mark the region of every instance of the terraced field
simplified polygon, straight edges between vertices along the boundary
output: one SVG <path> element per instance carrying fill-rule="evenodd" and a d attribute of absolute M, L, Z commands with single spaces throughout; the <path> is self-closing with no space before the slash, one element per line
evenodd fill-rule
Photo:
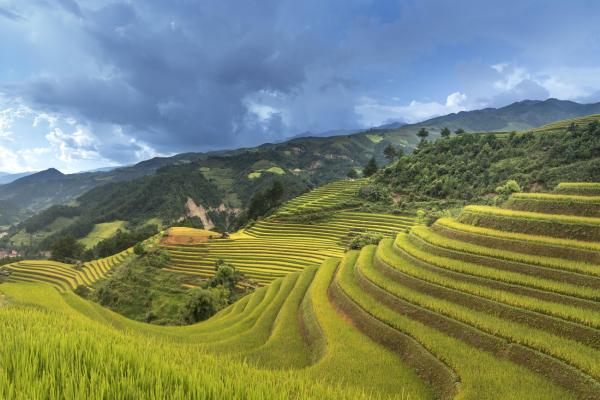
<path fill-rule="evenodd" d="M 565 201 L 586 202 L 578 193 L 543 195 L 544 205 L 538 205 L 539 195 L 516 195 L 502 207 L 467 207 L 457 219 L 442 218 L 430 227 L 417 225 L 379 243 L 332 257 L 311 255 L 310 250 L 347 225 L 330 220 L 327 226 L 315 225 L 311 241 L 291 231 L 268 237 L 278 221 L 267 221 L 262 233 L 260 223 L 241 235 L 257 235 L 211 243 L 204 256 L 222 245 L 224 257 L 233 252 L 231 242 L 253 241 L 238 253 L 248 253 L 261 239 L 274 245 L 273 253 L 315 258 L 325 258 L 319 267 L 307 264 L 261 288 L 204 322 L 186 327 L 161 327 L 130 321 L 68 291 L 61 294 L 44 284 L 3 284 L 0 288 L 4 298 L 0 311 L 0 352 L 6 372 L 0 373 L 0 398 L 18 393 L 26 397 L 56 393 L 59 387 L 84 398 L 154 397 L 159 398 L 306 398 L 487 399 L 600 399 L 600 242 L 595 239 L 596 217 L 583 213 L 553 214 Z M 341 218 L 358 218 L 364 228 L 368 218 L 343 211 Z M 36 374 L 32 364 L 60 374 Z M 579 234 L 577 240 L 562 234 L 565 229 Z M 256 252 L 257 257 L 268 251 L 266 247 Z M 49 326 L 61 331 L 60 339 Z M 52 351 L 60 348 L 60 358 Z M 102 396 L 95 394 L 100 384 Z"/>
<path fill-rule="evenodd" d="M 339 206 L 345 202 L 351 200 L 354 194 L 358 189 L 362 185 L 367 181 L 364 179 L 358 179 L 354 180 L 343 180 L 330 183 L 295 198 L 289 201 L 282 206 L 277 213 L 278 216 L 284 216 L 301 212 L 322 211 L 330 208 Z"/>
<path fill-rule="evenodd" d="M 26 260 L 13 263 L 2 266 L 2 268 L 10 273 L 7 279 L 8 282 L 41 282 L 48 283 L 60 291 L 64 291 L 73 290 L 80 285 L 89 285 L 107 275 L 117 265 L 122 262 L 133 252 L 129 249 L 112 256 L 84 263 L 79 267 L 69 264 L 48 260 Z"/>
<path fill-rule="evenodd" d="M 352 235 L 365 231 L 381 233 L 390 236 L 410 228 L 417 220 L 412 217 L 344 211 L 331 211 L 331 217 L 325 220 L 312 223 L 297 223 L 286 221 L 284 218 L 308 210 L 315 212 L 343 206 L 352 196 L 362 181 L 338 181 L 315 190 L 286 203 L 281 210 L 272 218 L 260 221 L 248 229 L 233 235 L 231 239 L 212 240 L 205 243 L 194 245 L 164 245 L 171 255 L 172 262 L 169 271 L 207 277 L 212 276 L 216 259 L 223 259 L 233 264 L 248 277 L 263 285 L 292 272 L 299 271 L 309 266 L 316 266 L 329 257 L 342 257 L 347 242 Z"/>

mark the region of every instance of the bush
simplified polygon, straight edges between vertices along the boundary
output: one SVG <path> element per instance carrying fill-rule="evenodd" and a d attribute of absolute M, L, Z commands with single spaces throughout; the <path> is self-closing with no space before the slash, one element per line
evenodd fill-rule
<path fill-rule="evenodd" d="M 360 249 L 365 246 L 373 244 L 377 244 L 386 237 L 383 234 L 371 232 L 363 232 L 352 237 L 348 245 L 348 249 L 355 250 Z"/>
<path fill-rule="evenodd" d="M 237 271 L 233 265 L 227 264 L 224 260 L 220 259 L 215 262 L 215 269 L 216 273 L 209 281 L 209 286 L 214 287 L 222 286 L 230 291 L 234 290 L 236 285 L 241 281 L 244 280 L 244 276 L 242 272 Z"/>
<path fill-rule="evenodd" d="M 134 253 L 135 254 L 139 256 L 144 255 L 146 251 L 142 243 L 137 243 L 134 247 L 133 249 Z"/>
<path fill-rule="evenodd" d="M 505 184 L 500 186 L 496 187 L 495 191 L 499 196 L 495 199 L 496 203 L 500 203 L 505 201 L 509 198 L 511 194 L 521 192 L 521 188 L 519 184 L 514 180 L 508 180 Z"/>
<path fill-rule="evenodd" d="M 154 268 L 163 268 L 167 266 L 170 260 L 170 257 L 168 253 L 163 251 L 157 248 L 147 252 L 144 258 L 146 264 Z"/>
<path fill-rule="evenodd" d="M 388 188 L 381 185 L 374 185 L 370 184 L 368 185 L 364 185 L 360 187 L 357 194 L 359 198 L 361 198 L 371 202 L 390 201 L 390 194 Z"/>
<path fill-rule="evenodd" d="M 186 323 L 190 324 L 205 320 L 213 315 L 228 304 L 227 299 L 228 295 L 223 288 L 197 288 L 191 290 L 189 293 L 189 297 L 181 312 L 181 319 Z"/>

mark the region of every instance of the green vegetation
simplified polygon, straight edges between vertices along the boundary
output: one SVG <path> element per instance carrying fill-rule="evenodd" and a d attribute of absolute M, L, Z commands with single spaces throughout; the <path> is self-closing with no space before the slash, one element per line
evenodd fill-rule
<path fill-rule="evenodd" d="M 113 221 L 95 225 L 92 231 L 88 235 L 78 241 L 87 248 L 92 248 L 101 241 L 115 235 L 117 231 L 125 229 L 125 221 Z"/>
<path fill-rule="evenodd" d="M 376 181 L 389 187 L 392 191 L 404 197 L 404 201 L 420 201 L 438 199 L 449 199 L 478 201 L 512 179 L 525 191 L 551 189 L 561 181 L 597 181 L 600 168 L 600 125 L 596 116 L 582 119 L 575 129 L 566 132 L 564 128 L 547 130 L 543 127 L 536 131 L 506 134 L 464 134 L 421 143 L 411 155 L 401 157 L 396 163 L 378 174 Z"/>
<path fill-rule="evenodd" d="M 247 277 L 259 284 L 266 284 L 279 277 L 308 267 L 317 265 L 332 256 L 341 256 L 352 240 L 356 243 L 366 236 L 373 238 L 389 237 L 412 226 L 417 221 L 413 216 L 381 214 L 350 211 L 358 204 L 349 201 L 365 180 L 347 180 L 334 182 L 298 197 L 284 204 L 269 217 L 255 222 L 228 238 L 214 239 L 194 245 L 163 243 L 163 247 L 169 251 L 171 262 L 167 269 L 168 271 L 205 278 L 212 276 L 214 263 L 220 258 L 232 264 Z"/>
<path fill-rule="evenodd" d="M 481 399 L 594 399 L 600 392 L 600 344 L 600 244 L 584 238 L 594 234 L 597 221 L 582 209 L 578 215 L 551 213 L 566 203 L 594 204 L 594 196 L 514 193 L 509 182 L 500 193 L 509 197 L 503 207 L 546 201 L 544 213 L 488 206 L 467 206 L 456 219 L 445 216 L 422 226 L 415 217 L 355 211 L 350 201 L 365 183 L 349 180 L 331 184 L 287 202 L 278 210 L 224 239 L 209 235 L 201 241 L 186 245 L 166 240 L 159 245 L 135 245 L 136 258 L 129 256 L 106 279 L 85 281 L 80 267 L 50 261 L 20 262 L 5 266 L 14 282 L 13 271 L 30 271 L 20 284 L 1 284 L 0 323 L 7 327 L 1 332 L 0 351 L 9 344 L 12 353 L 6 358 L 19 378 L 33 379 L 27 372 L 33 360 L 56 372 L 43 383 L 87 395 L 93 383 L 86 373 L 75 389 L 73 375 L 85 368 L 108 396 L 134 372 L 137 378 L 126 387 L 131 396 L 150 397 L 159 390 L 190 397 L 230 396 L 230 387 L 210 387 L 214 368 L 225 383 L 234 377 L 247 383 L 245 391 L 235 394 L 255 398 L 318 398 Z M 37 386 L 23 387 L 15 374 L 0 375 L 0 392 L 5 387 L 24 395 L 37 396 Z M 246 286 L 240 272 L 266 285 L 235 302 Z M 53 282 L 64 292 L 60 295 L 47 286 L 26 284 L 26 280 Z M 32 318 L 51 327 L 61 323 L 67 328 L 38 332 Z M 32 332 L 46 340 L 43 352 L 28 337 Z M 81 347 L 74 348 L 69 340 L 58 346 L 57 331 Z M 178 235 L 199 233 L 192 228 L 177 228 Z M 100 303 L 137 320 L 129 320 L 102 307 Z M 76 290 L 100 305 L 75 295 L 71 290 Z M 579 239 L 563 237 L 566 229 Z M 200 322 L 187 326 L 157 326 Z M 344 252 L 346 246 L 360 249 Z M 64 367 L 54 366 L 60 358 Z"/>
<path fill-rule="evenodd" d="M 177 325 L 194 323 L 207 319 L 239 298 L 244 293 L 235 288 L 243 278 L 233 267 L 221 262 L 216 264 L 214 276 L 208 281 L 173 274 L 163 271 L 170 261 L 169 255 L 159 249 L 137 250 L 138 257 L 116 267 L 111 275 L 93 284 L 90 291 L 86 291 L 87 297 L 116 312 L 134 320 L 160 325 Z"/>
<path fill-rule="evenodd" d="M 95 282 L 109 274 L 114 267 L 127 260 L 132 252 L 131 248 L 106 258 L 73 265 L 49 260 L 29 260 L 17 261 L 1 267 L 9 273 L 7 280 L 9 282 L 41 282 L 48 283 L 60 291 L 74 290 L 81 286 L 90 286 Z"/>
<path fill-rule="evenodd" d="M 380 135 L 372 134 L 367 134 L 366 137 L 374 143 L 376 144 L 384 140 L 384 137 Z"/>
<path fill-rule="evenodd" d="M 379 168 L 376 161 L 374 157 L 367 162 L 362 172 L 364 177 L 369 177 L 373 175 L 377 172 Z"/>

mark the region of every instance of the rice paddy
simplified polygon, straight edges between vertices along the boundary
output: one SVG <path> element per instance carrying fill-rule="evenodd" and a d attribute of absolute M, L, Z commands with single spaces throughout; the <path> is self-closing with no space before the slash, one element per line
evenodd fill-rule
<path fill-rule="evenodd" d="M 383 214 L 375 214 L 351 211 L 345 208 L 347 202 L 363 182 L 347 180 L 329 184 L 296 198 L 285 204 L 273 217 L 258 221 L 254 225 L 234 234 L 228 239 L 216 239 L 194 245 L 172 245 L 164 242 L 163 247 L 171 255 L 171 264 L 166 270 L 173 272 L 206 277 L 213 276 L 215 262 L 220 258 L 232 264 L 249 278 L 260 284 L 266 284 L 291 272 L 300 271 L 309 266 L 317 266 L 329 257 L 342 257 L 348 241 L 352 236 L 366 231 L 380 233 L 390 237 L 413 226 L 417 221 L 415 217 Z M 330 211 L 328 219 L 305 223 L 290 222 L 289 217 L 307 212 L 320 212 L 340 207 L 339 211 Z"/>
<path fill-rule="evenodd" d="M 206 321 L 186 327 L 161 327 L 134 322 L 79 297 L 68 289 L 85 278 L 68 266 L 53 263 L 44 269 L 28 261 L 8 266 L 13 271 L 42 271 L 49 284 L 20 282 L 0 284 L 0 360 L 0 398 L 277 398 L 511 399 L 600 399 L 600 242 L 596 239 L 597 217 L 583 213 L 552 213 L 568 202 L 593 203 L 594 194 L 516 195 L 502 207 L 467 206 L 457 219 L 443 218 L 426 228 L 409 217 L 360 213 L 347 208 L 336 211 L 326 220 L 300 224 L 287 218 L 299 209 L 333 209 L 349 199 L 337 191 L 322 190 L 320 197 L 311 192 L 285 205 L 280 213 L 228 238 L 186 246 L 167 246 L 174 263 L 168 268 L 179 273 L 210 274 L 215 260 L 222 257 L 265 285 Z M 373 230 L 390 236 L 377 244 L 345 253 L 343 242 L 356 229 Z M 537 203 L 541 197 L 545 203 L 543 211 Z"/>

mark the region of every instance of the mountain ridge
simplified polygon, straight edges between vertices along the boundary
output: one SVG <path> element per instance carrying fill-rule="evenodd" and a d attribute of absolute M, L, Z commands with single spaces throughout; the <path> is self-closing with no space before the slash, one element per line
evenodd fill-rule
<path fill-rule="evenodd" d="M 469 132 L 476 132 L 526 130 L 552 122 L 584 115 L 600 113 L 600 103 L 582 104 L 566 100 L 548 99 L 546 100 L 525 100 L 513 103 L 503 107 L 459 112 L 433 118 L 414 124 L 407 124 L 396 128 L 396 123 L 388 124 L 389 128 L 374 128 L 360 132 L 342 135 L 319 137 L 294 137 L 280 143 L 265 143 L 254 147 L 208 152 L 187 152 L 168 157 L 156 157 L 142 161 L 130 166 L 120 167 L 107 171 L 87 172 L 57 175 L 57 170 L 39 172 L 5 185 L 0 186 L 0 200 L 8 201 L 18 204 L 24 215 L 36 213 L 54 204 L 65 204 L 73 201 L 79 196 L 96 187 L 109 183 L 129 181 L 156 173 L 158 169 L 171 165 L 178 165 L 238 156 L 247 153 L 265 153 L 264 159 L 269 160 L 268 155 L 280 151 L 296 152 L 300 149 L 317 152 L 316 158 L 302 168 L 291 163 L 285 167 L 291 170 L 299 169 L 310 170 L 317 170 L 325 158 L 337 160 L 337 163 L 328 163 L 337 173 L 329 179 L 338 179 L 344 177 L 349 168 L 358 168 L 366 161 L 362 154 L 357 160 L 352 160 L 357 151 L 375 156 L 380 163 L 384 163 L 383 148 L 390 143 L 409 152 L 418 143 L 417 132 L 422 128 L 428 129 L 432 138 L 437 137 L 442 128 L 446 126 L 453 130 L 461 128 Z M 319 178 L 313 184 L 326 183 Z"/>

